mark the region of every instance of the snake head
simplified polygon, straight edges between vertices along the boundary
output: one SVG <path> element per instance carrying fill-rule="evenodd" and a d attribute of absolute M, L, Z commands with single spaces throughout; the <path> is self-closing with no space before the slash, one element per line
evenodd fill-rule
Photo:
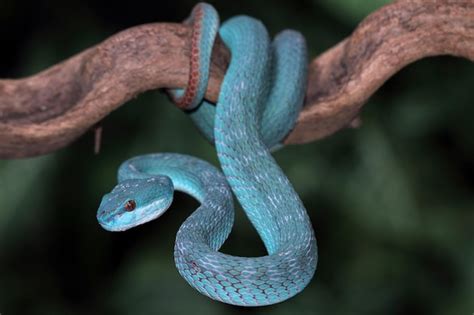
<path fill-rule="evenodd" d="M 173 184 L 170 178 L 166 176 L 157 176 L 144 179 L 128 179 L 121 182 L 109 193 L 104 195 L 100 204 L 97 214 L 97 218 L 101 226 L 105 229 L 111 231 L 123 231 L 144 223 L 148 222 L 161 216 L 169 207 L 173 199 L 173 193 L 174 189 Z"/>

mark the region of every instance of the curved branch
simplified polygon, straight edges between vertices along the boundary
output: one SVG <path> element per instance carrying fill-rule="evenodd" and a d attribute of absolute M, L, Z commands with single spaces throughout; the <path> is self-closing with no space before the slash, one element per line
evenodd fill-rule
<path fill-rule="evenodd" d="M 68 144 L 89 129 L 109 113 L 136 95 L 147 90 L 166 87 L 182 87 L 186 84 L 188 67 L 190 28 L 180 24 L 161 23 L 140 26 L 128 29 L 77 55 L 34 76 L 16 80 L 0 80 L 0 157 L 7 158 L 31 156 L 51 152 Z M 365 19 L 349 37 L 311 62 L 305 106 L 294 129 L 285 140 L 287 144 L 309 142 L 329 135 L 350 124 L 369 97 L 391 76 L 409 63 L 424 57 L 446 54 L 468 58 L 474 61 L 474 4 L 471 0 L 455 1 L 401 0 L 382 8 Z M 212 101 L 216 100 L 221 82 L 230 57 L 224 45 L 219 40 L 214 49 L 210 81 L 206 97 Z"/>
<path fill-rule="evenodd" d="M 439 55 L 449 55 L 461 57 L 474 61 L 474 2 L 470 0 L 460 1 L 445 0 L 441 1 L 405 1 L 401 0 L 383 7 L 363 20 L 350 37 L 313 60 L 310 65 L 309 82 L 304 109 L 300 114 L 296 126 L 286 139 L 286 143 L 304 143 L 325 137 L 349 125 L 357 116 L 362 106 L 379 87 L 394 74 L 407 65 L 422 58 Z"/>

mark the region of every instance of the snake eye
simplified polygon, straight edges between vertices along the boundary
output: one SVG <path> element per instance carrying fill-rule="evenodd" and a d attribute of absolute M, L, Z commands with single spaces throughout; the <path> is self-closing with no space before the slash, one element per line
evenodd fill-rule
<path fill-rule="evenodd" d="M 129 200 L 125 203 L 124 208 L 127 212 L 129 212 L 133 211 L 136 207 L 136 202 L 133 200 Z"/>

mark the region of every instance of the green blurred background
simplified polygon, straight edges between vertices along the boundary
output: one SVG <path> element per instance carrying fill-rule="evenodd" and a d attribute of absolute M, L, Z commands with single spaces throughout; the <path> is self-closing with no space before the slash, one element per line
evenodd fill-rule
<path fill-rule="evenodd" d="M 103 121 L 104 133 L 101 155 L 93 155 L 93 133 L 89 133 L 67 148 L 42 157 L 0 162 L 0 311 L 1 315 L 22 314 L 420 314 L 472 314 L 474 310 L 474 122 L 474 67 L 469 61 L 448 57 L 436 57 L 415 63 L 394 76 L 371 99 L 362 112 L 363 126 L 357 130 L 344 130 L 324 140 L 304 145 L 286 147 L 274 155 L 301 196 L 311 217 L 318 238 L 320 260 L 315 278 L 302 293 L 288 301 L 271 307 L 244 309 L 215 302 L 195 292 L 179 275 L 173 261 L 174 238 L 179 226 L 199 204 L 189 196 L 177 194 L 171 210 L 157 221 L 124 233 L 110 233 L 101 229 L 94 218 L 102 194 L 114 187 L 117 166 L 128 157 L 152 152 L 180 152 L 200 157 L 217 164 L 214 149 L 203 140 L 186 116 L 167 101 L 160 91 L 147 92 L 126 104 Z M 112 2 L 54 0 L 29 3 L 0 1 L 0 32 L 2 39 L 0 77 L 19 77 L 35 73 L 92 45 L 125 28 L 144 23 L 183 20 L 189 13 L 195 2 L 187 0 L 161 2 L 137 0 L 123 4 Z M 263 2 L 244 0 L 214 2 L 223 19 L 238 14 L 248 14 L 263 20 L 272 34 L 289 27 L 300 30 L 306 36 L 312 58 L 351 34 L 359 21 L 387 1 L 305 0 Z M 227 253 L 252 256 L 264 254 L 263 246 L 244 215 L 239 211 L 234 229 L 223 250 Z"/>

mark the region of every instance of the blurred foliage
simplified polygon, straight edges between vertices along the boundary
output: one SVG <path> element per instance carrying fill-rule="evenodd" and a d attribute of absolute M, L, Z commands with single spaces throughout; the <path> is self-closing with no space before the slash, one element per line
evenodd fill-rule
<path fill-rule="evenodd" d="M 348 24 L 357 24 L 365 17 L 370 13 L 374 11 L 380 7 L 391 2 L 390 0 L 373 0 L 369 1 L 353 0 L 322 0 L 318 1 L 314 0 L 314 4 L 316 5 L 319 3 L 341 20 Z"/>
<path fill-rule="evenodd" d="M 315 278 L 303 292 L 291 300 L 270 307 L 245 309 L 214 302 L 191 289 L 176 271 L 173 260 L 174 237 L 181 223 L 197 206 L 197 202 L 183 194 L 178 194 L 171 210 L 157 221 L 124 233 L 110 233 L 101 229 L 94 218 L 102 194 L 110 190 L 115 183 L 115 172 L 120 163 L 131 156 L 152 152 L 178 152 L 194 155 L 218 164 L 213 148 L 200 137 L 188 118 L 157 91 L 144 93 L 103 120 L 104 133 L 102 154 L 93 156 L 93 136 L 91 132 L 69 147 L 44 157 L 0 162 L 0 314 L 11 314 L 314 314 L 471 314 L 474 310 L 474 253 L 473 249 L 474 197 L 474 95 L 471 89 L 474 82 L 474 67 L 469 61 L 446 57 L 425 59 L 409 66 L 387 82 L 365 107 L 362 114 L 363 126 L 356 130 L 345 130 L 324 140 L 306 145 L 288 147 L 274 154 L 305 202 L 317 234 L 320 260 Z M 152 2 L 137 0 L 126 4 L 75 0 L 66 2 L 54 1 L 28 3 L 8 1 L 0 2 L 1 35 L 6 49 L 1 50 L 0 77 L 17 77 L 34 73 L 92 45 L 118 31 L 140 23 L 181 20 L 188 15 L 194 1 Z M 307 36 L 311 57 L 321 53 L 347 36 L 362 18 L 387 1 L 273 1 L 271 9 L 261 1 L 213 1 L 223 19 L 243 13 L 260 18 L 273 34 L 286 27 L 298 29 Z M 222 250 L 241 255 L 259 255 L 264 253 L 256 234 L 240 210 L 232 234 Z"/>

